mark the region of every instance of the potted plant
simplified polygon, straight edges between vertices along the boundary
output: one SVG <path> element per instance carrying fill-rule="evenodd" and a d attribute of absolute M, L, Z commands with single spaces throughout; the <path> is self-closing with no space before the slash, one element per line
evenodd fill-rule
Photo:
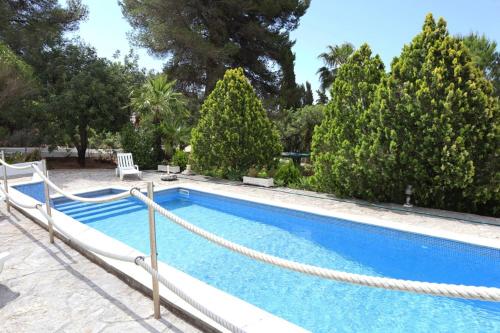
<path fill-rule="evenodd" d="M 261 168 L 263 169 L 259 170 L 256 168 L 250 168 L 246 176 L 243 177 L 243 183 L 246 184 L 259 186 L 266 187 L 273 187 L 274 185 L 274 181 L 272 177 L 270 177 L 269 173 L 266 168 Z"/>

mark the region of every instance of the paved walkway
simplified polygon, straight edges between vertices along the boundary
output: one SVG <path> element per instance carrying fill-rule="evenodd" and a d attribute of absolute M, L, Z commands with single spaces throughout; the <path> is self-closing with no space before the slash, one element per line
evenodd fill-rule
<path fill-rule="evenodd" d="M 200 332 L 192 326 L 162 307 L 162 320 L 155 320 L 152 316 L 152 300 L 130 287 L 115 276 L 109 273 L 57 239 L 55 244 L 49 244 L 48 232 L 14 209 L 11 215 L 6 214 L 5 204 L 0 203 L 0 252 L 9 251 L 12 256 L 6 263 L 0 275 L 0 332 L 146 332 Z"/>

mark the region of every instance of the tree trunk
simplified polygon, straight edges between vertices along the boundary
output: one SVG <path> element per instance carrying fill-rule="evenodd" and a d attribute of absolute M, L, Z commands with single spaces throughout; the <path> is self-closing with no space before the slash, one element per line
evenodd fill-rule
<path fill-rule="evenodd" d="M 80 143 L 76 145 L 77 150 L 78 154 L 78 163 L 81 167 L 85 167 L 85 162 L 86 151 L 88 144 L 88 139 L 87 126 L 80 126 L 79 134 L 80 136 Z"/>
<path fill-rule="evenodd" d="M 81 167 L 85 167 L 85 163 L 86 149 L 87 148 L 77 147 L 78 159 L 78 163 Z"/>
<path fill-rule="evenodd" d="M 219 64 L 215 61 L 208 60 L 208 64 L 209 64 L 206 69 L 206 80 L 204 96 L 206 98 L 212 91 L 215 87 L 216 84 L 218 80 L 223 78 L 224 72 L 224 68 Z"/>
<path fill-rule="evenodd" d="M 156 160 L 157 162 L 161 162 L 163 160 L 164 156 L 164 154 L 162 148 L 162 136 L 160 131 L 158 130 L 157 129 L 155 136 L 155 146 Z"/>
<path fill-rule="evenodd" d="M 160 129 L 160 125 L 161 121 L 159 115 L 159 111 L 155 109 L 155 114 L 153 119 L 154 135 L 154 143 L 153 152 L 156 162 L 161 162 L 164 158 L 164 154 L 162 148 L 162 134 Z"/>

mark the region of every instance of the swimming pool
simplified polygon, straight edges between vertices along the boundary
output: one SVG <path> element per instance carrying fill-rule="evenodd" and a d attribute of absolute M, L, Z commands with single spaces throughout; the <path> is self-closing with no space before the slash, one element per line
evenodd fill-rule
<path fill-rule="evenodd" d="M 198 191 L 174 189 L 155 193 L 155 201 L 188 221 L 234 242 L 271 254 L 304 263 L 361 274 L 425 281 L 500 287 L 500 250 L 372 226 L 339 219 L 219 196 Z M 373 331 L 377 332 L 400 331 L 426 332 L 430 331 L 475 332 L 489 332 L 500 331 L 500 303 L 459 300 L 397 292 L 339 283 L 288 271 L 252 260 L 210 243 L 157 215 L 157 241 L 160 260 L 209 284 L 314 332 Z M 84 223 L 145 253 L 149 253 L 149 241 L 147 211 L 145 206 L 133 197 L 115 202 L 102 204 L 88 204 L 59 199 L 54 200 L 54 208 Z M 99 192 L 86 196 L 102 196 L 111 192 Z"/>

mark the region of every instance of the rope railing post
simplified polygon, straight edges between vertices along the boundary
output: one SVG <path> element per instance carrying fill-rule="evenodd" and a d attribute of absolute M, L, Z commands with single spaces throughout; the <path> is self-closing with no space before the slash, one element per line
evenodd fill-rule
<path fill-rule="evenodd" d="M 148 205 L 149 221 L 150 244 L 151 258 L 151 265 L 154 270 L 158 271 L 157 254 L 156 237 L 155 214 L 155 209 L 150 205 Z M 160 319 L 160 303 L 159 288 L 158 275 L 152 275 L 152 289 L 153 293 L 154 313 L 154 319 Z M 150 200 L 154 200 L 154 186 L 152 180 L 147 183 L 147 195 Z"/>
<path fill-rule="evenodd" d="M 8 188 L 7 171 L 7 167 L 4 163 L 3 166 L 3 174 L 4 188 L 6 193 L 8 193 Z M 10 202 L 7 194 L 5 198 L 5 199 L 7 211 L 8 212 L 10 213 Z M 1 158 L 5 163 L 5 153 L 2 149 L 1 154 Z"/>
<path fill-rule="evenodd" d="M 52 216 L 50 202 L 50 192 L 49 185 L 44 180 L 44 191 L 46 210 L 48 216 Z M 48 222 L 49 235 L 50 243 L 54 243 L 54 231 L 52 221 L 53 220 L 49 219 Z M 46 159 L 42 159 L 42 167 L 43 173 L 46 178 L 49 178 Z"/>

